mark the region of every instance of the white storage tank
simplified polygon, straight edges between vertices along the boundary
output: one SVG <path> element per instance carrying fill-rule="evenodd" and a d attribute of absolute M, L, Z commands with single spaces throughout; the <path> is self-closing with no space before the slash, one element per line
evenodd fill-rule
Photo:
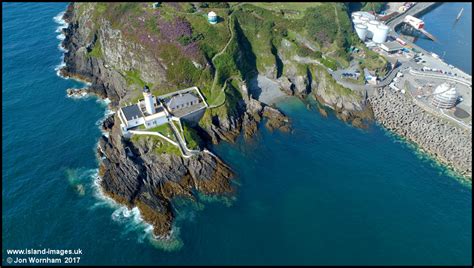
<path fill-rule="evenodd" d="M 389 28 L 388 26 L 383 24 L 379 24 L 375 30 L 375 31 L 373 34 L 373 42 L 378 43 L 378 44 L 386 42 L 388 36 Z"/>
<path fill-rule="evenodd" d="M 217 15 L 214 11 L 210 11 L 208 14 L 208 22 L 212 24 L 216 24 L 217 22 Z"/>
<path fill-rule="evenodd" d="M 352 13 L 351 17 L 353 20 L 357 18 L 358 19 L 362 18 L 361 17 L 361 14 L 356 12 Z"/>
<path fill-rule="evenodd" d="M 352 21 L 354 25 L 357 24 L 366 24 L 367 22 L 366 20 L 362 20 L 362 17 L 358 17 L 360 18 L 354 18 Z"/>
<path fill-rule="evenodd" d="M 371 20 L 369 18 L 365 17 L 361 16 L 363 17 L 360 17 L 360 19 L 363 23 L 367 23 Z"/>
<path fill-rule="evenodd" d="M 457 97 L 458 97 L 457 92 L 455 87 L 447 83 L 443 83 L 436 88 L 433 93 L 434 96 L 432 101 L 432 105 L 438 108 L 446 109 L 450 109 L 456 105 Z"/>
<path fill-rule="evenodd" d="M 367 23 L 368 29 L 367 37 L 369 38 L 373 38 L 373 33 L 376 31 L 378 24 L 379 26 L 379 22 L 375 20 L 371 20 Z"/>
<path fill-rule="evenodd" d="M 362 41 L 366 41 L 365 40 L 367 36 L 367 31 L 368 27 L 366 25 L 362 24 L 355 24 L 355 29 L 358 36 Z"/>
<path fill-rule="evenodd" d="M 373 14 L 366 12 L 362 11 L 358 11 L 360 12 L 356 12 L 362 16 L 360 17 L 365 17 L 369 19 L 370 20 L 375 20 L 376 18 Z"/>

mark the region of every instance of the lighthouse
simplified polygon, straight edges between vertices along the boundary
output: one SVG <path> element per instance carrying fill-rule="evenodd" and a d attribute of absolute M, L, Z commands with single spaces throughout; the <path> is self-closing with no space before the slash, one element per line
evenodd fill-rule
<path fill-rule="evenodd" d="M 145 105 L 146 111 L 151 115 L 155 113 L 154 100 L 154 98 L 150 91 L 149 87 L 145 85 L 143 89 L 143 93 Z"/>

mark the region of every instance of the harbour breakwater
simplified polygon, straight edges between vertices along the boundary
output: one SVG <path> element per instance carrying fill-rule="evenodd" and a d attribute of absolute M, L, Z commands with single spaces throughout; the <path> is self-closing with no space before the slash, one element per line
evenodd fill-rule
<path fill-rule="evenodd" d="M 373 96 L 369 98 L 374 114 L 375 120 L 389 130 L 415 143 L 424 151 L 438 160 L 442 163 L 447 165 L 463 176 L 472 181 L 472 131 L 464 130 L 441 118 L 427 112 L 417 105 L 407 96 L 398 94 L 387 88 L 383 88 L 375 91 Z"/>

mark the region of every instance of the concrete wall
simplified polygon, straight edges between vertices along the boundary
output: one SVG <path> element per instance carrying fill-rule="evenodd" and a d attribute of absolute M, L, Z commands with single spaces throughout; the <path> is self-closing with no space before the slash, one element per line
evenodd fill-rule
<path fill-rule="evenodd" d="M 181 117 L 181 119 L 186 121 L 190 123 L 193 126 L 197 124 L 204 114 L 206 109 L 200 109 L 200 110 L 193 112 L 185 116 Z"/>

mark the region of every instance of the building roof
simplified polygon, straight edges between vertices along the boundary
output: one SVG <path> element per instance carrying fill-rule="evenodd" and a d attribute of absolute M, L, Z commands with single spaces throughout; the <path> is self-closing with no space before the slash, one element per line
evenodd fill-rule
<path fill-rule="evenodd" d="M 382 44 L 381 43 L 381 48 L 389 52 L 400 50 L 404 47 L 396 41 L 389 41 L 391 42 L 386 42 Z"/>
<path fill-rule="evenodd" d="M 131 120 L 135 117 L 142 117 L 143 115 L 138 106 L 138 104 L 134 104 L 132 105 L 126 106 L 121 108 L 122 111 L 127 121 Z"/>
<path fill-rule="evenodd" d="M 198 100 L 198 96 L 197 98 L 195 95 L 188 92 L 188 93 L 181 94 L 173 96 L 168 102 L 167 105 L 170 108 L 174 108 L 178 106 L 186 103 L 191 102 Z"/>

